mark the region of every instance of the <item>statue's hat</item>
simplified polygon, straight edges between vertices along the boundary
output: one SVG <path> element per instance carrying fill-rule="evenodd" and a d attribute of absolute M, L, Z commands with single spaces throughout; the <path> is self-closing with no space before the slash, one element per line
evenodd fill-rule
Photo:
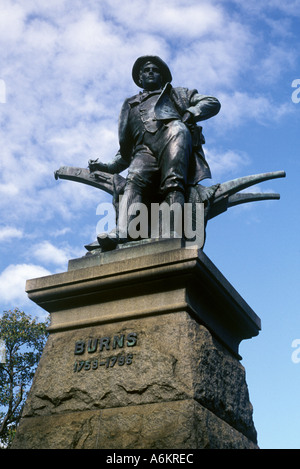
<path fill-rule="evenodd" d="M 142 56 L 137 59 L 133 65 L 132 74 L 133 79 L 137 86 L 141 87 L 140 80 L 140 70 L 142 66 L 148 62 L 152 62 L 153 64 L 157 65 L 161 72 L 163 85 L 167 83 L 172 81 L 172 76 L 168 66 L 167 65 L 160 57 L 156 56 L 145 55 L 147 56 Z"/>

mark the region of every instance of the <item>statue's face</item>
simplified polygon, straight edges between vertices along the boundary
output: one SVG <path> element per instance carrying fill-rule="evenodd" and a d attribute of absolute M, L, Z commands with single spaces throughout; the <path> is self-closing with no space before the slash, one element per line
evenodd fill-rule
<path fill-rule="evenodd" d="M 140 80 L 142 87 L 146 90 L 151 91 L 161 89 L 162 85 L 162 79 L 160 71 L 158 67 L 154 64 L 150 62 L 148 62 L 142 66 L 140 73 Z"/>

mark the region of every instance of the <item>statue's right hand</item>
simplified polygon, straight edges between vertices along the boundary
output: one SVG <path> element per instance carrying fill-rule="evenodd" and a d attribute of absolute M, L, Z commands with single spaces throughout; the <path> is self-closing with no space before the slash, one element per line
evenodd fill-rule
<path fill-rule="evenodd" d="M 102 163 L 98 158 L 94 160 L 90 159 L 88 162 L 89 169 L 91 172 L 96 171 L 102 171 L 107 172 L 107 165 L 106 163 Z"/>

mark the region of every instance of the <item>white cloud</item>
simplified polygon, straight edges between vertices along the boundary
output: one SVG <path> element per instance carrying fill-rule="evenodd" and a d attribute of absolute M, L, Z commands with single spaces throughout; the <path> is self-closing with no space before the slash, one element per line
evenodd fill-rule
<path fill-rule="evenodd" d="M 4 44 L 10 43 L 20 39 L 22 35 L 24 22 L 24 11 L 22 7 L 16 3 L 14 4 L 8 0 L 1 1 L 0 14 L 0 35 L 1 43 Z"/>
<path fill-rule="evenodd" d="M 38 265 L 28 264 L 19 264 L 15 265 L 11 264 L 0 274 L 0 296 L 2 304 L 4 303 L 9 304 L 12 309 L 16 304 L 21 305 L 29 301 L 25 292 L 25 288 L 26 280 L 40 277 L 50 275 L 50 272 L 44 268 Z"/>
<path fill-rule="evenodd" d="M 66 227 L 64 228 L 55 230 L 53 234 L 51 234 L 55 237 L 63 236 L 70 232 L 72 230 L 68 227 Z"/>
<path fill-rule="evenodd" d="M 15 184 L 11 183 L 3 183 L 1 184 L 0 185 L 0 194 L 3 201 L 4 198 L 8 199 L 7 198 L 11 196 L 13 197 L 17 195 L 19 191 Z"/>
<path fill-rule="evenodd" d="M 59 265 L 64 264 L 68 261 L 68 257 L 65 251 L 56 247 L 49 242 L 48 241 L 44 241 L 35 247 L 34 250 L 33 255 L 40 261 L 46 263 L 58 264 Z"/>
<path fill-rule="evenodd" d="M 67 266 L 69 259 L 82 255 L 82 250 L 74 249 L 67 245 L 61 248 L 58 248 L 48 241 L 43 241 L 37 245 L 32 249 L 31 256 L 35 258 L 40 262 L 47 265 L 54 265 L 61 268 L 67 268 Z"/>
<path fill-rule="evenodd" d="M 295 53 L 292 46 L 289 50 L 284 49 L 279 45 L 270 44 L 270 46 L 266 46 L 267 51 L 268 49 L 268 54 L 260 60 L 258 64 L 253 66 L 257 73 L 257 79 L 266 85 L 273 84 L 278 80 L 283 71 L 295 65 L 297 61 Z"/>
<path fill-rule="evenodd" d="M 241 125 L 250 120 L 258 122 L 261 125 L 265 125 L 274 122 L 278 122 L 280 118 L 291 113 L 293 109 L 289 102 L 286 102 L 279 104 L 271 100 L 268 96 L 262 95 L 252 95 L 246 92 L 236 91 L 232 93 L 221 93 L 218 97 L 222 105 L 221 111 L 218 117 L 215 121 L 215 127 L 222 131 L 226 131 L 230 128 Z"/>
<path fill-rule="evenodd" d="M 210 167 L 214 181 L 223 182 L 221 179 L 226 178 L 230 178 L 234 174 L 240 169 L 248 165 L 250 161 L 249 157 L 244 153 L 230 150 L 222 152 L 222 151 L 210 148 L 206 150 L 206 157 Z"/>
<path fill-rule="evenodd" d="M 159 0 L 148 1 L 146 9 L 144 2 L 137 0 L 130 1 L 130 14 L 128 11 L 128 3 L 120 0 L 106 3 L 108 9 L 114 18 L 126 25 L 131 30 L 141 30 L 149 32 L 153 34 L 172 35 L 177 37 L 189 39 L 197 37 L 210 32 L 214 29 L 220 28 L 223 24 L 222 11 L 214 5 L 207 2 L 194 2 L 170 1 L 162 2 Z"/>
<path fill-rule="evenodd" d="M 13 227 L 5 226 L 7 227 L 0 228 L 0 242 L 9 241 L 13 239 L 14 238 L 22 238 L 23 234 L 22 230 Z"/>

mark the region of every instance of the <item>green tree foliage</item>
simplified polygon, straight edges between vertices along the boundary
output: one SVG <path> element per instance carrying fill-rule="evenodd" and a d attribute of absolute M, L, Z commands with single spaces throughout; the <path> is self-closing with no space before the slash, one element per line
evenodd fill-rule
<path fill-rule="evenodd" d="M 5 362 L 0 363 L 0 442 L 3 447 L 9 447 L 21 417 L 22 410 L 38 363 L 47 339 L 47 331 L 48 321 L 44 322 L 39 322 L 18 309 L 6 311 L 0 316 L 0 339 L 5 349 Z"/>

